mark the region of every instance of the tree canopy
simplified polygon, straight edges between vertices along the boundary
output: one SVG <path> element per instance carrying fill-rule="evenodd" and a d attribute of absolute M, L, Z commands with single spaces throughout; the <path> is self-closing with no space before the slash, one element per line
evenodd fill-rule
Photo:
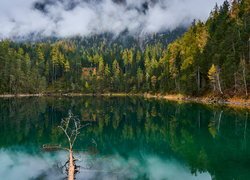
<path fill-rule="evenodd" d="M 154 35 L 146 40 L 142 43 L 134 38 L 127 38 L 126 42 L 113 41 L 108 41 L 100 35 L 82 38 L 78 37 L 53 41 L 35 42 L 23 42 L 19 43 L 6 40 L 0 41 L 0 93 L 29 93 L 52 92 L 86 92 L 91 93 L 114 92 L 150 92 L 181 93 L 193 95 L 200 95 L 204 93 L 210 92 L 230 94 L 232 92 L 237 95 L 247 95 L 250 77 L 249 67 L 250 61 L 250 0 L 235 0 L 230 3 L 226 0 L 221 7 L 215 6 L 206 22 L 194 21 L 191 27 L 181 36 L 182 32 L 178 31 L 163 35 Z M 82 70 L 85 67 L 97 69 L 97 73 L 83 75 Z M 172 39 L 177 39 L 170 43 Z"/>

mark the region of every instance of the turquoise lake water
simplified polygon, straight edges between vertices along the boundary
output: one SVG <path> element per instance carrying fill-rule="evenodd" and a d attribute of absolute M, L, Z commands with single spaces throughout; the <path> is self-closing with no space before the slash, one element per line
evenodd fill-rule
<path fill-rule="evenodd" d="M 10 180 L 49 179 L 64 179 L 66 175 L 62 166 L 67 160 L 68 153 L 64 151 L 44 152 L 41 147 L 45 144 L 60 144 L 67 147 L 67 140 L 59 127 L 62 118 L 67 117 L 69 110 L 80 119 L 82 124 L 90 123 L 91 125 L 81 130 L 74 147 L 75 157 L 80 160 L 76 162 L 80 167 L 80 173 L 76 174 L 77 179 L 121 179 L 184 180 L 207 180 L 211 179 L 218 180 L 250 180 L 250 112 L 243 110 L 236 110 L 224 107 L 207 106 L 199 104 L 187 103 L 182 104 L 174 102 L 155 100 L 147 100 L 140 98 L 119 97 L 105 98 L 88 97 L 38 98 L 15 98 L 0 99 L 0 179 Z"/>

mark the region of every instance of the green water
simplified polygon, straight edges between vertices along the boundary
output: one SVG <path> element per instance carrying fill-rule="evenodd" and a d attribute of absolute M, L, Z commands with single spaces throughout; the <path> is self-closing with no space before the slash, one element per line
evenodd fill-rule
<path fill-rule="evenodd" d="M 238 111 L 223 107 L 212 107 L 196 104 L 180 104 L 172 102 L 149 100 L 138 98 L 106 98 L 76 97 L 74 98 L 38 98 L 0 99 L 0 179 L 8 180 L 49 179 L 63 179 L 65 175 L 60 167 L 67 161 L 67 153 L 63 151 L 45 152 L 41 150 L 42 144 L 60 144 L 67 147 L 66 138 L 57 127 L 60 123 L 62 117 L 66 117 L 70 110 L 81 119 L 82 124 L 89 122 L 92 125 L 82 130 L 75 146 L 75 156 L 81 160 L 76 163 L 81 167 L 76 179 L 151 179 L 188 180 L 209 179 L 224 180 L 228 179 L 241 180 L 250 180 L 250 118 L 247 111 L 239 110 Z"/>

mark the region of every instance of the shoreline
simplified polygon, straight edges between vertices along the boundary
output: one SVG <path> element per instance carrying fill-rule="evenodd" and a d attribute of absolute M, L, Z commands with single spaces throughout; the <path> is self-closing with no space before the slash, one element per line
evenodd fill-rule
<path fill-rule="evenodd" d="M 33 97 L 78 97 L 82 96 L 101 97 L 143 97 L 147 99 L 151 99 L 166 100 L 170 101 L 187 102 L 191 102 L 210 105 L 212 104 L 215 105 L 222 105 L 235 108 L 243 108 L 250 109 L 250 99 L 236 98 L 220 99 L 216 99 L 216 97 L 210 98 L 212 97 L 207 97 L 203 96 L 199 97 L 192 97 L 179 94 L 161 94 L 141 93 L 103 93 L 99 94 L 85 93 L 41 93 L 39 94 L 0 94 L 0 98 L 12 98 Z"/>
<path fill-rule="evenodd" d="M 161 99 L 165 100 L 181 102 L 190 102 L 202 104 L 211 105 L 216 105 L 225 106 L 229 107 L 236 108 L 250 109 L 250 99 L 236 98 L 236 97 L 225 99 L 216 99 L 216 97 L 212 97 L 214 98 L 204 96 L 198 97 L 192 97 L 179 94 L 157 95 L 159 94 L 154 95 L 150 94 L 146 94 L 146 98 L 152 98 L 161 100 Z"/>

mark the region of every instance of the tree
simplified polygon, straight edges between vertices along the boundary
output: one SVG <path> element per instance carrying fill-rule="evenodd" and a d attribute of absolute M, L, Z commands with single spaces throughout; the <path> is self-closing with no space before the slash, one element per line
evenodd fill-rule
<path fill-rule="evenodd" d="M 105 84 L 108 85 L 109 90 L 108 88 L 109 91 L 110 89 L 110 84 L 111 86 L 110 79 L 111 72 L 108 64 L 106 64 L 105 67 L 104 72 L 105 80 Z"/>
<path fill-rule="evenodd" d="M 137 89 L 140 90 L 140 86 L 143 81 L 143 72 L 141 68 L 139 67 L 137 70 Z"/>
<path fill-rule="evenodd" d="M 117 60 L 114 60 L 112 64 L 112 71 L 114 83 L 113 83 L 114 85 L 114 89 L 117 90 L 119 85 L 120 73 L 121 73 L 119 64 Z"/>
<path fill-rule="evenodd" d="M 69 111 L 68 116 L 67 118 L 62 119 L 61 123 L 58 127 L 62 130 L 64 134 L 67 138 L 68 142 L 68 148 L 63 148 L 69 152 L 68 166 L 67 171 L 68 176 L 68 180 L 74 180 L 75 178 L 75 173 L 79 170 L 75 163 L 76 160 L 73 155 L 73 148 L 76 140 L 79 134 L 81 129 L 91 124 L 89 124 L 81 125 L 81 123 L 79 119 L 75 116 L 73 115 L 71 111 Z"/>
<path fill-rule="evenodd" d="M 246 78 L 247 80 L 247 74 L 246 70 L 247 66 L 246 61 L 245 59 L 241 59 L 240 64 L 240 68 L 239 68 L 242 72 L 242 77 L 244 85 L 245 92 L 245 96 L 248 97 L 248 93 L 247 82 Z"/>
<path fill-rule="evenodd" d="M 98 63 L 98 75 L 102 77 L 104 75 L 104 71 L 105 67 L 104 64 L 104 60 L 101 58 Z"/>
<path fill-rule="evenodd" d="M 216 92 L 217 88 L 222 95 L 223 93 L 221 89 L 220 76 L 219 68 L 213 64 L 212 65 L 208 72 L 208 77 L 210 80 L 213 86 L 214 92 L 215 90 Z"/>
<path fill-rule="evenodd" d="M 57 46 L 53 46 L 50 54 L 51 58 L 52 68 L 52 82 L 56 80 L 56 73 L 57 67 L 59 64 L 59 51 Z"/>
<path fill-rule="evenodd" d="M 139 63 L 140 63 L 141 59 L 141 52 L 138 50 L 137 49 L 136 56 L 136 62 Z"/>
<path fill-rule="evenodd" d="M 180 81 L 181 63 L 180 45 L 180 42 L 178 41 L 169 45 L 168 49 L 169 55 L 169 68 L 171 76 L 174 79 L 175 89 L 178 92 L 180 92 Z"/>
<path fill-rule="evenodd" d="M 127 73 L 127 70 L 129 62 L 129 58 L 128 49 L 125 49 L 122 53 L 122 57 L 124 64 L 125 68 L 125 72 L 123 73 Z"/>
<path fill-rule="evenodd" d="M 155 90 L 157 81 L 157 77 L 156 76 L 152 76 L 151 79 L 151 84 L 153 88 L 153 90 Z"/>

